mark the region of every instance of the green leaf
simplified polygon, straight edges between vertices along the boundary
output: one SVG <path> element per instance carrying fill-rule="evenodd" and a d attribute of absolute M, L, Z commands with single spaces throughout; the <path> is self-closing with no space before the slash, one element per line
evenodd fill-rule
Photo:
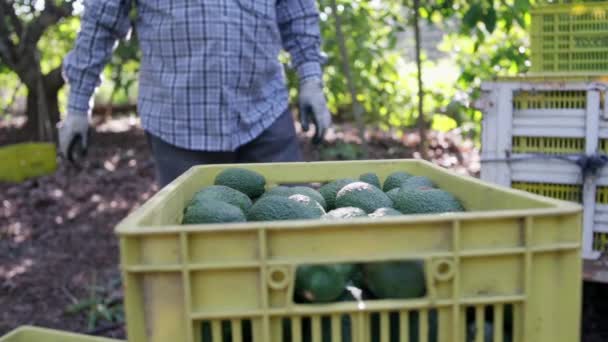
<path fill-rule="evenodd" d="M 476 26 L 476 25 L 481 19 L 483 12 L 482 6 L 478 3 L 475 3 L 471 5 L 466 13 L 463 18 L 463 23 L 465 27 L 466 28 L 471 29 Z"/>
<path fill-rule="evenodd" d="M 98 304 L 98 302 L 99 302 L 97 298 L 89 298 L 91 299 L 86 299 L 79 302 L 75 304 L 70 306 L 66 309 L 66 313 L 71 314 L 75 314 L 91 308 Z"/>
<path fill-rule="evenodd" d="M 496 27 L 497 21 L 497 15 L 496 10 L 492 7 L 490 7 L 486 13 L 483 19 L 484 24 L 486 28 L 489 33 L 493 33 Z"/>

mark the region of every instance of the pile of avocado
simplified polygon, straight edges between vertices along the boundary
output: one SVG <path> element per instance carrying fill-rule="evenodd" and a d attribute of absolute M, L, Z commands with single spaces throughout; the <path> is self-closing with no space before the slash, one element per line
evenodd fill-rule
<path fill-rule="evenodd" d="M 199 190 L 190 201 L 184 211 L 182 224 L 200 224 L 318 219 L 335 221 L 362 218 L 374 218 L 418 214 L 435 214 L 464 211 L 462 204 L 450 193 L 440 189 L 428 178 L 421 176 L 414 176 L 404 172 L 396 172 L 388 176 L 383 184 L 376 174 L 368 173 L 358 177 L 334 180 L 321 186 L 318 190 L 304 186 L 277 186 L 266 190 L 266 181 L 263 175 L 250 170 L 238 168 L 228 168 L 218 174 L 213 185 Z M 405 299 L 422 298 L 427 294 L 423 261 L 409 260 L 359 264 L 327 264 L 301 265 L 297 267 L 293 301 L 300 304 L 330 303 L 359 300 Z M 418 340 L 417 316 L 410 315 L 410 341 Z M 436 340 L 436 324 L 430 324 L 430 341 Z M 378 324 L 372 315 L 371 330 Z M 437 320 L 432 311 L 429 320 Z M 353 295 L 353 291 L 359 293 L 359 297 Z"/>
<path fill-rule="evenodd" d="M 216 176 L 214 185 L 206 187 L 196 193 L 185 209 L 182 224 L 232 223 L 236 222 L 321 219 L 327 220 L 350 219 L 360 217 L 379 218 L 383 217 L 416 214 L 432 214 L 464 211 L 463 206 L 452 194 L 437 188 L 431 180 L 422 176 L 415 176 L 402 172 L 396 172 L 388 176 L 383 185 L 377 175 L 373 173 L 364 174 L 357 179 L 346 178 L 329 182 L 316 190 L 311 187 L 301 186 L 290 187 L 276 186 L 266 191 L 266 181 L 263 175 L 250 170 L 238 168 L 227 168 Z"/>

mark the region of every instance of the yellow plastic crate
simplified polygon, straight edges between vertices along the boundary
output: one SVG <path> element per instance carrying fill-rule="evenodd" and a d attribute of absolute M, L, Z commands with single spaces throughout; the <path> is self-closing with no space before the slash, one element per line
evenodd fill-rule
<path fill-rule="evenodd" d="M 536 183 L 520 182 L 513 182 L 511 186 L 515 189 L 526 191 L 543 196 L 571 202 L 580 203 L 582 202 L 582 188 L 580 185 L 564 184 Z"/>
<path fill-rule="evenodd" d="M 590 1 L 579 2 L 561 1 L 559 4 L 541 5 L 531 11 L 532 22 L 531 33 L 531 59 L 532 63 L 531 70 L 535 72 L 606 72 L 608 68 L 608 2 Z"/>
<path fill-rule="evenodd" d="M 20 182 L 29 179 L 53 173 L 57 169 L 56 150 L 55 144 L 50 143 L 23 143 L 0 147 L 0 181 L 13 182 Z"/>
<path fill-rule="evenodd" d="M 513 182 L 511 186 L 515 189 L 526 191 L 536 194 L 562 200 L 580 203 L 582 202 L 582 185 L 564 184 L 534 183 L 518 182 Z M 598 232 L 594 232 L 593 245 L 593 250 L 604 252 L 608 251 L 608 233 Z M 602 187 L 597 187 L 596 196 L 596 203 L 606 205 L 608 204 L 608 187 Z"/>
<path fill-rule="evenodd" d="M 583 153 L 585 149 L 585 139 L 581 138 L 568 138 L 546 137 L 513 136 L 512 141 L 512 152 L 524 154 L 529 153 L 556 154 L 570 154 Z"/>
<path fill-rule="evenodd" d="M 584 109 L 586 105 L 586 91 L 519 91 L 514 95 L 513 104 L 515 110 L 532 109 Z"/>
<path fill-rule="evenodd" d="M 495 326 L 502 326 L 507 307 L 513 311 L 512 342 L 535 341 L 570 342 L 579 339 L 581 298 L 581 206 L 551 199 L 457 175 L 426 162 L 393 160 L 309 163 L 238 165 L 264 174 L 269 185 L 323 182 L 345 177 L 355 177 L 366 172 L 375 172 L 383 179 L 396 170 L 428 177 L 442 188 L 455 194 L 469 211 L 463 214 L 424 215 L 345 221 L 297 221 L 188 226 L 179 225 L 183 208 L 199 188 L 212 184 L 219 171 L 235 165 L 195 167 L 162 190 L 118 225 L 116 232 L 120 238 L 121 266 L 125 288 L 125 304 L 129 342 L 204 341 L 223 341 L 225 328 L 231 327 L 233 341 L 245 341 L 244 336 L 250 333 L 255 342 L 283 342 L 283 332 L 291 333 L 294 341 L 303 341 L 301 333 L 312 336 L 312 341 L 322 341 L 321 335 L 329 331 L 332 341 L 340 341 L 343 332 L 352 334 L 352 341 L 371 341 L 371 330 L 383 341 L 395 340 L 394 329 L 404 334 L 413 313 L 419 316 L 418 327 L 425 342 L 427 331 L 437 329 L 439 342 L 467 341 L 467 319 L 472 313 L 477 331 L 483 331 L 486 312 L 492 312 Z M 294 304 L 293 297 L 295 267 L 303 264 L 405 260 L 424 260 L 427 296 L 413 300 L 385 300 L 314 305 Z M 494 341 L 504 341 L 501 330 L 496 328 Z M 346 332 L 340 328 L 343 318 L 351 323 Z M 483 335 L 477 334 L 474 341 L 483 341 Z M 211 336 L 203 335 L 203 326 Z"/>
<path fill-rule="evenodd" d="M 19 328 L 4 336 L 5 337 L 0 337 L 0 342 L 119 342 L 119 340 L 110 339 L 77 334 L 41 328 L 25 326 Z"/>

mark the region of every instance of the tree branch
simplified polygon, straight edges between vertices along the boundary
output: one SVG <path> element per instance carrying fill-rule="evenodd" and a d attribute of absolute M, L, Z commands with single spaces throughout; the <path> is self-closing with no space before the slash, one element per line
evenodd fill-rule
<path fill-rule="evenodd" d="M 423 70 L 421 56 L 421 36 L 419 18 L 420 20 L 420 0 L 414 0 L 414 23 L 415 47 L 417 71 L 418 93 L 418 113 L 417 124 L 420 137 L 420 152 L 423 159 L 427 159 L 427 147 L 426 126 L 426 122 L 424 112 L 424 96 L 425 96 L 423 80 Z"/>
<path fill-rule="evenodd" d="M 59 6 L 54 4 L 54 2 L 50 0 L 45 0 L 45 8 L 25 29 L 20 46 L 20 51 L 30 48 L 35 47 L 46 30 L 50 27 L 54 25 L 62 19 L 72 15 L 73 5 L 73 1 L 64 1 Z"/>
<path fill-rule="evenodd" d="M 9 67 L 9 68 L 14 70 L 16 68 L 16 64 L 13 57 L 14 48 L 15 47 L 10 44 L 3 39 L 0 39 L 0 60 Z"/>
<path fill-rule="evenodd" d="M 12 12 L 12 15 L 15 15 L 13 7 L 5 0 L 0 0 L 0 58 L 9 68 L 14 69 L 16 65 L 16 52 L 15 45 L 10 39 L 11 33 L 10 29 L 7 24 L 6 15 L 11 16 L 11 14 L 6 12 Z"/>
<path fill-rule="evenodd" d="M 20 38 L 23 33 L 23 25 L 21 21 L 17 15 L 14 8 L 13 4 L 8 2 L 5 0 L 3 0 L 0 4 L 2 8 L 3 14 L 4 15 L 8 15 L 14 30 L 16 34 L 17 34 Z"/>
<path fill-rule="evenodd" d="M 353 114 L 359 130 L 359 135 L 361 142 L 362 151 L 365 159 L 369 154 L 368 144 L 365 138 L 365 124 L 363 118 L 364 112 L 364 108 L 358 100 L 357 95 L 356 87 L 350 64 L 350 59 L 346 43 L 346 39 L 343 31 L 342 20 L 341 16 L 338 10 L 337 0 L 332 0 L 330 4 L 334 17 L 335 30 L 342 61 L 343 72 L 350 92 L 353 109 Z"/>
<path fill-rule="evenodd" d="M 56 91 L 58 90 L 64 85 L 65 81 L 62 74 L 62 67 L 60 64 L 60 66 L 49 72 L 48 74 L 44 75 L 44 80 L 45 88 L 48 90 Z"/>

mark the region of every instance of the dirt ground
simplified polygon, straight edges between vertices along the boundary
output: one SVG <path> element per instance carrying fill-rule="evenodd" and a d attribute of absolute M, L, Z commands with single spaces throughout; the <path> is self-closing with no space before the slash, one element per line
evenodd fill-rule
<path fill-rule="evenodd" d="M 98 126 L 92 138 L 93 143 L 86 162 L 78 168 L 62 162 L 55 174 L 16 185 L 0 183 L 0 336 L 21 325 L 34 325 L 78 332 L 90 332 L 99 328 L 96 334 L 124 338 L 124 329 L 114 327 L 121 314 L 111 311 L 120 307 L 121 296 L 118 267 L 118 245 L 112 228 L 125 216 L 159 190 L 154 181 L 154 166 L 142 131 L 134 122 L 124 119 L 107 122 Z M 462 140 L 458 134 L 432 133 L 429 146 L 429 157 L 436 163 L 464 174 L 477 175 L 479 170 L 479 154 L 470 141 Z M 584 329 L 584 342 L 608 341 L 608 298 L 602 295 L 603 287 L 590 284 L 585 286 Z M 314 149 L 301 134 L 302 147 L 307 160 L 355 159 L 360 157 L 360 149 L 351 144 L 359 140 L 351 127 L 344 127 L 340 132 L 330 135 L 330 144 L 320 152 Z M 370 158 L 409 158 L 419 156 L 414 152 L 419 140 L 416 134 L 398 137 L 378 132 L 368 132 Z M 0 126 L 0 147 L 16 139 L 15 128 L 6 124 Z M 112 313 L 94 311 L 99 307 L 90 303 L 100 304 Z"/>

